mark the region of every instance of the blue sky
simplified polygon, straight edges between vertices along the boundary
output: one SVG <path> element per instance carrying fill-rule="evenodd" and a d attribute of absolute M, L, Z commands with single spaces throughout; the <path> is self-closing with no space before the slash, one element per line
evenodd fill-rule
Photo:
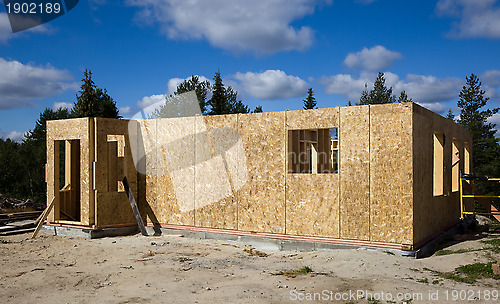
<path fill-rule="evenodd" d="M 172 93 L 179 82 L 194 74 L 211 80 L 218 69 L 226 85 L 231 85 L 238 91 L 240 99 L 252 109 L 260 104 L 266 112 L 301 109 L 308 87 L 313 88 L 319 107 L 345 106 L 349 101 L 357 102 L 365 84 L 372 85 L 378 71 L 385 72 L 387 82 L 398 96 L 403 89 L 415 101 L 443 115 L 451 107 L 457 115 L 456 101 L 467 76 L 473 73 L 479 76 L 491 101 L 490 107 L 500 106 L 500 1 L 494 0 L 393 1 L 387 0 L 164 0 L 80 0 L 79 4 L 68 13 L 44 25 L 13 35 L 3 4 L 0 8 L 0 137 L 18 139 L 33 126 L 41 111 L 48 107 L 71 106 L 81 83 L 84 68 L 91 69 L 97 86 L 106 89 L 117 103 L 123 117 L 130 117 L 142 108 Z M 495 116 L 492 121 L 500 123 L 500 116 Z"/>

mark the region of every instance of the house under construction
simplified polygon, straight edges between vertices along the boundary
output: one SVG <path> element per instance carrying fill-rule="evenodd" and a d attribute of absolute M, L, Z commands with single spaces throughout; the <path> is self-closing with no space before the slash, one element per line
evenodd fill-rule
<path fill-rule="evenodd" d="M 94 228 L 119 227 L 137 225 L 121 181 L 126 176 L 145 222 L 166 228 L 212 231 L 233 234 L 251 234 L 257 236 L 369 245 L 411 250 L 419 247 L 444 230 L 454 225 L 460 217 L 459 194 L 459 171 L 470 174 L 472 138 L 470 133 L 452 121 L 413 103 L 389 104 L 341 107 L 309 110 L 136 120 L 93 118 L 80 118 L 47 122 L 47 180 L 48 202 L 54 201 L 54 207 L 48 218 L 48 224 Z"/>

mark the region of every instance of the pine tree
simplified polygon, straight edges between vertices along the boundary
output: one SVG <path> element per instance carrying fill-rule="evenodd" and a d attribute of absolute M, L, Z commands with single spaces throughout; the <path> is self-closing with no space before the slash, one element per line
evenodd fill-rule
<path fill-rule="evenodd" d="M 388 88 L 386 87 L 384 73 L 380 72 L 379 73 L 374 83 L 374 88 L 368 92 L 367 85 L 365 83 L 365 89 L 362 93 L 360 99 L 360 103 L 357 105 L 378 104 L 392 103 L 396 102 L 396 97 L 392 94 L 393 92 L 392 87 Z"/>
<path fill-rule="evenodd" d="M 457 122 L 471 132 L 473 137 L 473 164 L 476 172 L 481 175 L 492 174 L 485 168 L 497 158 L 499 149 L 495 135 L 495 124 L 488 123 L 487 120 L 500 110 L 499 108 L 480 110 L 486 106 L 489 99 L 483 95 L 486 93 L 481 88 L 482 84 L 479 79 L 475 74 L 471 74 L 470 77 L 466 77 L 466 83 L 463 87 L 459 95 L 458 106 L 461 110 L 460 116 Z"/>
<path fill-rule="evenodd" d="M 106 89 L 103 90 L 97 87 L 96 92 L 99 102 L 99 109 L 96 116 L 100 117 L 111 118 L 122 118 L 119 114 L 119 112 L 115 102 L 112 97 L 109 96 Z"/>
<path fill-rule="evenodd" d="M 304 105 L 303 106 L 304 109 L 312 109 L 316 108 L 317 103 L 314 96 L 313 89 L 311 88 L 308 89 L 308 94 L 307 98 L 303 100 Z"/>
<path fill-rule="evenodd" d="M 79 90 L 80 95 L 75 96 L 77 100 L 74 104 L 72 115 L 74 117 L 97 117 L 120 118 L 118 110 L 115 102 L 107 93 L 106 89 L 102 89 L 98 88 L 92 79 L 92 71 L 85 69 L 80 92 Z"/>
<path fill-rule="evenodd" d="M 232 108 L 230 103 L 227 98 L 228 96 L 226 88 L 225 88 L 220 75 L 220 71 L 215 73 L 214 80 L 212 95 L 211 99 L 207 103 L 211 108 L 208 115 L 216 115 L 227 114 L 231 113 Z"/>
<path fill-rule="evenodd" d="M 455 119 L 455 117 L 451 109 L 452 108 L 450 108 L 447 114 L 446 118 L 451 120 L 454 121 Z"/>
<path fill-rule="evenodd" d="M 98 103 L 98 97 L 96 93 L 96 86 L 92 78 L 92 71 L 85 69 L 84 74 L 84 78 L 82 79 L 82 83 L 79 97 L 77 94 L 77 100 L 74 105 L 73 110 L 73 117 L 96 117 L 99 110 Z"/>
<path fill-rule="evenodd" d="M 192 75 L 190 79 L 184 81 L 178 85 L 173 95 L 179 95 L 184 93 L 189 92 L 194 90 L 196 93 L 201 112 L 203 114 L 205 114 L 207 110 L 206 107 L 206 99 L 211 89 L 211 85 L 209 81 L 200 81 L 199 76 Z"/>
<path fill-rule="evenodd" d="M 253 113 L 262 113 L 263 111 L 263 109 L 261 105 L 257 106 L 253 111 Z"/>
<path fill-rule="evenodd" d="M 400 93 L 399 99 L 398 97 L 398 102 L 411 102 L 413 101 L 411 97 L 410 99 L 404 90 Z"/>

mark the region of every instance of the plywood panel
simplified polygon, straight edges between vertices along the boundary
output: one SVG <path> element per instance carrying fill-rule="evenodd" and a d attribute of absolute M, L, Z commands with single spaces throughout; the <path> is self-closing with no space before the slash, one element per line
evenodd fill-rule
<path fill-rule="evenodd" d="M 451 166 L 453 150 L 452 149 L 452 140 L 454 137 L 459 149 L 462 152 L 465 142 L 471 142 L 471 137 L 470 133 L 458 125 L 449 120 L 418 105 L 413 104 L 413 111 L 414 155 L 413 159 L 414 165 L 414 192 L 413 196 L 414 208 L 414 243 L 418 243 L 437 233 L 455 223 L 459 216 L 459 197 L 458 192 L 451 192 L 451 180 L 452 170 Z M 444 159 L 443 172 L 444 178 L 442 195 L 433 195 L 433 134 L 436 132 L 443 134 L 444 149 L 443 153 Z M 459 166 L 461 171 L 464 167 L 464 163 L 461 159 Z"/>
<path fill-rule="evenodd" d="M 292 235 L 298 235 L 328 237 L 339 238 L 339 178 L 338 174 L 288 174 L 286 184 L 286 233 Z"/>
<path fill-rule="evenodd" d="M 370 236 L 370 191 L 370 151 L 369 130 L 370 126 L 369 119 L 369 106 L 353 106 L 340 109 L 340 122 L 339 135 L 340 145 L 339 149 L 340 159 L 339 165 L 340 179 L 340 237 L 346 239 L 369 240 Z"/>
<path fill-rule="evenodd" d="M 93 148 L 94 150 L 93 124 L 90 118 L 79 118 L 77 119 L 71 119 L 52 121 L 47 121 L 47 162 L 48 166 L 47 175 L 47 198 L 49 203 L 56 196 L 59 189 L 54 182 L 56 173 L 59 170 L 54 170 L 55 160 L 54 156 L 56 152 L 54 145 L 54 141 L 59 140 L 59 141 L 76 139 L 80 140 L 80 181 L 81 185 L 80 198 L 80 206 L 81 224 L 86 225 L 90 225 L 94 223 L 94 194 L 91 188 L 92 184 L 91 168 L 94 157 Z M 55 214 L 59 212 L 58 201 L 56 197 L 56 203 L 52 212 L 49 214 L 48 221 L 53 222 L 59 218 Z"/>
<path fill-rule="evenodd" d="M 289 130 L 304 129 L 318 129 L 337 128 L 339 125 L 339 107 L 334 108 L 313 109 L 309 110 L 289 111 L 286 112 L 287 118 L 286 116 L 287 127 Z"/>
<path fill-rule="evenodd" d="M 275 112 L 273 113 L 247 114 L 239 116 L 238 129 L 243 141 L 246 158 L 246 165 L 248 169 L 248 181 L 238 192 L 238 230 L 279 233 L 285 233 L 285 174 L 286 170 L 285 161 L 286 156 L 285 145 L 285 112 Z"/>
<path fill-rule="evenodd" d="M 125 192 L 108 192 L 104 193 L 98 193 L 97 195 L 96 216 L 98 225 L 97 227 L 101 226 L 117 224 L 121 224 L 136 223 L 136 220 L 133 214 L 129 201 Z"/>
<path fill-rule="evenodd" d="M 196 171 L 196 182 L 197 186 L 196 191 L 196 226 L 205 227 L 231 229 L 237 229 L 237 202 L 235 193 L 245 182 L 246 170 L 239 172 L 240 168 L 246 167 L 240 164 L 240 160 L 244 161 L 245 156 L 243 151 L 239 151 L 238 145 L 243 146 L 237 128 L 238 115 L 219 115 L 214 116 L 204 117 L 203 123 L 205 124 L 207 133 L 198 134 L 198 138 L 197 145 L 208 145 L 210 149 L 210 156 L 206 159 L 198 159 L 198 166 L 199 170 Z M 208 142 L 202 139 L 207 136 Z M 198 147 L 197 150 L 203 150 L 203 147 Z"/>
<path fill-rule="evenodd" d="M 125 193 L 122 185 L 120 181 L 126 176 L 134 197 L 138 197 L 138 178 L 132 155 L 129 133 L 129 121 L 120 119 L 94 118 L 96 145 L 95 149 L 96 153 L 95 160 L 95 174 L 96 178 L 95 185 L 97 210 L 101 213 L 96 215 L 96 226 L 108 225 L 111 222 L 118 224 L 120 219 L 108 219 L 107 216 L 113 216 L 112 210 L 116 209 L 117 204 L 113 198 L 122 197 Z M 116 217 L 121 218 L 121 214 Z M 122 193 L 120 194 L 111 194 L 113 193 Z"/>
<path fill-rule="evenodd" d="M 159 119 L 145 121 L 143 130 L 146 149 L 146 168 L 148 172 L 146 179 L 147 185 L 152 184 L 153 188 L 146 190 L 147 200 L 160 223 L 182 225 L 194 225 L 195 208 L 194 199 L 195 184 L 194 175 L 195 140 L 196 127 L 194 117 L 181 117 L 183 118 Z"/>
<path fill-rule="evenodd" d="M 370 208 L 371 240 L 407 244 L 413 244 L 413 170 L 412 113 L 412 105 L 407 103 L 399 103 L 387 105 L 374 105 L 370 106 L 370 186 L 371 204 Z"/>

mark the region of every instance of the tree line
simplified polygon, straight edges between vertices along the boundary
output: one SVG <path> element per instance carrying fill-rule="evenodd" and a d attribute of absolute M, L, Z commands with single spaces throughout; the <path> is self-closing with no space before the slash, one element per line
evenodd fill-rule
<path fill-rule="evenodd" d="M 85 70 L 79 92 L 71 110 L 60 108 L 55 110 L 47 108 L 41 113 L 33 129 L 28 132 L 22 142 L 18 142 L 7 139 L 0 139 L 0 193 L 7 194 L 23 199 L 29 198 L 43 206 L 46 202 L 45 166 L 46 160 L 46 121 L 71 118 L 86 117 L 96 117 L 121 118 L 116 103 L 106 90 L 98 87 L 93 80 L 91 70 Z M 472 132 L 474 142 L 473 149 L 473 164 L 476 175 L 500 176 L 500 146 L 495 135 L 495 124 L 487 122 L 500 108 L 488 109 L 488 100 L 481 88 L 481 82 L 476 75 L 472 74 L 466 78 L 466 82 L 458 96 L 457 107 L 461 110 L 456 122 Z M 202 115 L 215 115 L 241 113 L 258 113 L 263 111 L 262 106 L 257 106 L 252 112 L 238 97 L 238 93 L 230 86 L 225 86 L 218 70 L 213 77 L 213 84 L 208 81 L 201 81 L 200 77 L 194 75 L 179 84 L 172 96 L 166 98 L 167 103 L 171 101 L 170 97 L 178 95 L 195 90 Z M 386 87 L 384 73 L 379 73 L 374 83 L 373 89 L 369 90 L 366 83 L 357 105 L 378 104 L 413 101 L 404 90 L 397 99 L 393 93 L 392 87 Z M 317 109 L 317 102 L 312 88 L 308 88 L 306 97 L 303 101 L 303 109 Z M 485 187 L 481 189 L 485 194 L 500 193 L 499 185 Z M 152 114 L 158 117 L 163 113 L 161 108 Z M 455 120 L 451 109 L 448 118 Z"/>

